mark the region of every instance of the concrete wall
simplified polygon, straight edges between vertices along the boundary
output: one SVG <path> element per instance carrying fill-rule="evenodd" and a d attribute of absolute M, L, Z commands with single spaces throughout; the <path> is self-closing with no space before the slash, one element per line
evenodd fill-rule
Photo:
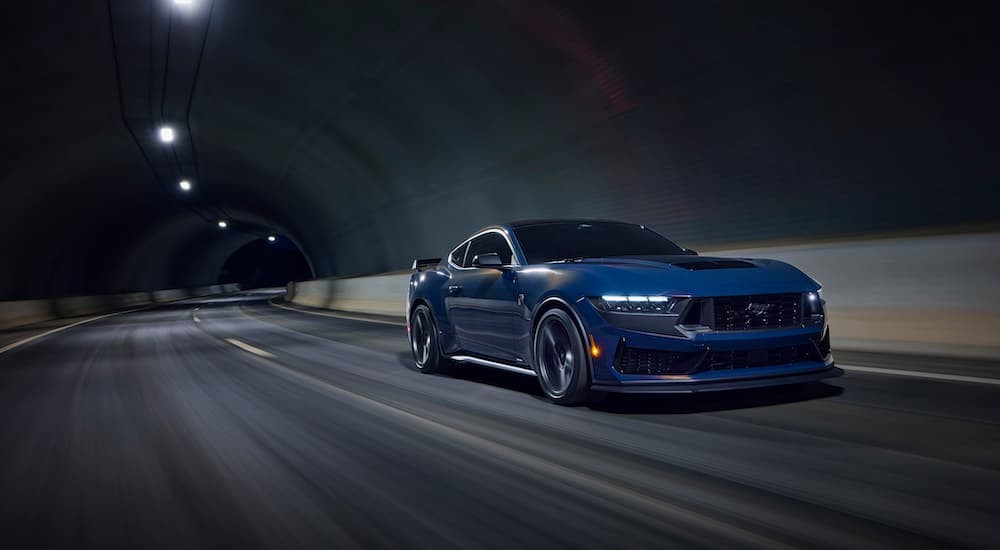
<path fill-rule="evenodd" d="M 798 266 L 824 285 L 824 296 L 828 301 L 833 334 L 838 348 L 871 351 L 934 354 L 974 357 L 1000 358 L 1000 232 L 913 238 L 887 239 L 819 245 L 778 247 L 719 252 L 720 255 L 741 255 L 779 259 Z"/>
<path fill-rule="evenodd" d="M 352 312 L 393 316 L 398 316 L 402 320 L 405 315 L 407 288 L 410 271 L 369 276 L 348 278 L 329 278 L 288 284 L 286 299 L 297 304 L 311 307 Z"/>
<path fill-rule="evenodd" d="M 724 256 L 770 258 L 789 262 L 799 267 L 824 285 L 824 295 L 828 302 L 835 347 L 842 349 L 989 358 L 1000 357 L 1000 233 L 975 234 L 875 240 L 704 252 Z M 288 284 L 288 300 L 301 305 L 362 313 L 403 316 L 409 273 L 396 272 L 377 276 L 319 280 Z"/>
<path fill-rule="evenodd" d="M 0 329 L 4 329 L 48 320 L 56 318 L 82 316 L 108 312 L 159 303 L 163 303 L 190 298 L 237 291 L 239 285 L 210 285 L 191 289 L 174 289 L 111 295 L 87 296 L 72 297 L 48 300 L 32 300 L 0 302 Z"/>

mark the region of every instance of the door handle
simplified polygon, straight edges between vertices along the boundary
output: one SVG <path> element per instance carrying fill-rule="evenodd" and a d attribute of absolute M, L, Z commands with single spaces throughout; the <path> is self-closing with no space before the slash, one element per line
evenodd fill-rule
<path fill-rule="evenodd" d="M 456 295 L 460 293 L 462 289 L 462 285 L 449 285 L 448 287 L 448 291 L 450 295 Z"/>

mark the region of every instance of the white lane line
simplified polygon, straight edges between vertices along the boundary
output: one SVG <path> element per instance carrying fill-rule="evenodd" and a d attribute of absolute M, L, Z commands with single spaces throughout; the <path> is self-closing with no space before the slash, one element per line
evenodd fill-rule
<path fill-rule="evenodd" d="M 258 356 L 268 358 L 274 358 L 275 356 L 269 352 L 255 347 L 235 339 L 231 338 L 227 338 L 226 341 L 231 344 L 243 350 Z"/>
<path fill-rule="evenodd" d="M 339 314 L 317 312 L 290 307 L 278 304 L 273 299 L 268 301 L 272 306 L 300 313 L 308 314 L 327 317 L 366 322 L 401 327 L 405 327 L 405 322 L 397 322 L 382 320 L 365 318 Z"/>
<path fill-rule="evenodd" d="M 148 308 L 146 307 L 112 313 L 90 318 L 68 325 L 64 326 L 36 335 L 27 338 L 10 344 L 4 347 L 0 348 L 0 354 L 7 352 L 39 339 L 82 325 L 110 317 L 140 311 Z"/>
<path fill-rule="evenodd" d="M 992 385 L 1000 385 L 1000 378 L 990 378 L 948 374 L 898 369 L 891 369 L 838 364 L 836 365 L 845 370 L 876 374 L 880 374 L 937 380 Z"/>

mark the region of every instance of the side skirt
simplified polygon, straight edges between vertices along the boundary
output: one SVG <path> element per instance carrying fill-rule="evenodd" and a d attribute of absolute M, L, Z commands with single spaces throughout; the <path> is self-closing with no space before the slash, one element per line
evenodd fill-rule
<path fill-rule="evenodd" d="M 483 359 L 477 357 L 461 355 L 455 356 L 445 356 L 450 360 L 461 363 L 469 363 L 503 370 L 529 376 L 535 377 L 536 374 L 533 370 L 505 363 Z"/>

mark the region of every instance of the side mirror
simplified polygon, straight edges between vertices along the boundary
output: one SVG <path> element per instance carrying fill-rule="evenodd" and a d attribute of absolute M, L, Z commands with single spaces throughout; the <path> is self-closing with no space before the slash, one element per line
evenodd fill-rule
<path fill-rule="evenodd" d="M 477 255 L 473 259 L 473 266 L 479 268 L 502 268 L 504 265 L 497 253 L 486 253 Z"/>

